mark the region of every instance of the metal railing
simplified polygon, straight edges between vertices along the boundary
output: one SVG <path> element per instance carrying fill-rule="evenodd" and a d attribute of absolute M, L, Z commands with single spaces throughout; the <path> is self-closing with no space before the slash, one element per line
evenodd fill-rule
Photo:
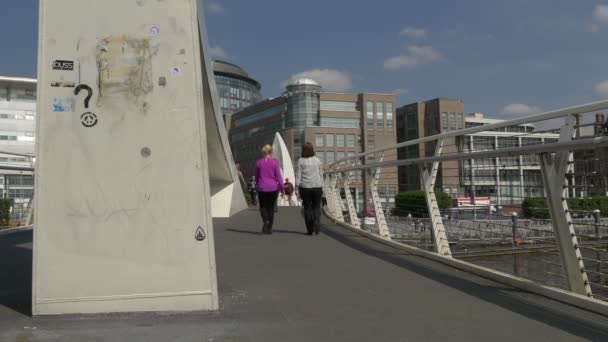
<path fill-rule="evenodd" d="M 595 203 L 608 203 L 608 197 L 589 199 L 592 192 L 608 196 L 608 185 L 601 175 L 608 174 L 608 135 L 592 130 L 597 124 L 584 123 L 594 112 L 608 109 L 608 100 L 548 112 L 523 118 L 422 137 L 405 137 L 410 140 L 340 160 L 332 164 L 326 172 L 324 191 L 327 202 L 325 211 L 333 220 L 376 235 L 384 239 L 430 251 L 444 258 L 456 258 L 585 296 L 608 300 L 608 214 L 605 208 L 588 208 Z M 444 125 L 438 114 L 436 121 L 430 120 L 431 130 Z M 543 129 L 515 129 L 536 122 Z M 417 189 L 417 194 L 398 194 L 393 203 L 388 196 Z M 597 161 L 592 168 L 601 168 L 591 170 L 585 161 L 590 159 Z M 402 134 L 408 129 L 403 122 L 398 127 Z M 565 119 L 554 128 L 555 120 Z"/>

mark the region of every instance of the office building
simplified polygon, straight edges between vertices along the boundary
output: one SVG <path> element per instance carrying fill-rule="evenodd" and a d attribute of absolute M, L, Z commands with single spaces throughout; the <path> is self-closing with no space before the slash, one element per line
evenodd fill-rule
<path fill-rule="evenodd" d="M 237 65 L 223 61 L 217 60 L 213 62 L 215 79 L 220 100 L 220 105 L 226 126 L 229 131 L 231 123 L 231 116 L 235 113 L 245 108 L 258 102 L 262 99 L 261 92 L 261 86 L 259 82 L 250 77 L 246 71 Z"/>
<path fill-rule="evenodd" d="M 442 162 L 438 174 L 436 187 L 447 193 L 453 198 L 468 197 L 473 193 L 477 197 L 489 197 L 492 205 L 503 206 L 519 206 L 525 197 L 540 197 L 544 195 L 539 161 L 536 155 L 494 158 Z M 464 101 L 442 98 L 406 105 L 397 109 L 397 135 L 398 143 L 451 131 L 497 123 L 504 120 L 485 118 L 482 113 L 464 114 Z M 536 132 L 533 123 L 515 126 L 445 139 L 442 154 L 461 152 L 489 150 L 554 142 L 558 139 L 558 134 Z M 414 191 L 422 189 L 418 166 L 399 167 L 399 191 Z M 398 152 L 400 160 L 434 155 L 435 141 L 402 149 Z"/>
<path fill-rule="evenodd" d="M 33 173 L 29 171 L 20 171 L 19 168 L 28 168 L 32 167 L 35 144 L 36 87 L 36 80 L 28 78 L 6 77 L 0 76 L 0 197 L 14 199 L 12 220 L 21 221 L 27 205 L 32 197 L 34 184 Z"/>
<path fill-rule="evenodd" d="M 367 152 L 396 143 L 394 118 L 395 96 L 378 94 L 349 94 L 324 92 L 318 83 L 310 79 L 300 79 L 287 85 L 281 96 L 263 101 L 233 115 L 233 123 L 230 133 L 231 144 L 236 162 L 241 164 L 242 169 L 246 176 L 250 176 L 254 173 L 255 160 L 259 158 L 261 147 L 265 144 L 272 144 L 276 131 L 280 133 L 288 148 L 295 162 L 301 153 L 301 145 L 306 142 L 311 142 L 315 147 L 317 155 L 324 163 L 326 167 L 336 161 L 358 153 Z M 388 168 L 383 171 L 379 184 L 379 192 L 386 206 L 391 206 L 397 191 L 396 168 Z M 355 190 L 358 183 L 353 183 L 353 192 L 360 209 L 366 195 Z M 386 156 L 385 160 L 393 160 L 397 157 L 393 154 Z M 356 182 L 365 182 L 359 175 Z M 382 156 L 372 156 L 368 159 L 377 159 Z"/>
<path fill-rule="evenodd" d="M 574 162 L 575 168 L 574 181 L 576 192 L 574 196 L 581 198 L 597 196 L 608 196 L 608 147 L 601 147 L 592 149 L 574 151 Z M 603 113 L 596 113 L 593 125 L 593 137 L 608 136 L 608 120 Z"/>

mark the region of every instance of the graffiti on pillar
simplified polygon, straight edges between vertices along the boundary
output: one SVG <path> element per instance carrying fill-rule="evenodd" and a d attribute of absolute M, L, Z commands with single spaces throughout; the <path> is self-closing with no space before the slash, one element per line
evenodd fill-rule
<path fill-rule="evenodd" d="M 88 110 L 90 101 L 93 95 L 93 91 L 89 85 L 82 84 L 77 86 L 74 90 L 74 95 L 78 96 L 81 91 L 87 91 L 87 95 L 84 100 L 84 108 Z M 88 111 L 84 113 L 80 117 L 82 125 L 88 128 L 93 127 L 98 123 L 97 115 Z"/>
<path fill-rule="evenodd" d="M 195 235 L 195 239 L 198 241 L 202 241 L 206 239 L 206 235 L 202 227 L 200 225 L 196 231 Z"/>

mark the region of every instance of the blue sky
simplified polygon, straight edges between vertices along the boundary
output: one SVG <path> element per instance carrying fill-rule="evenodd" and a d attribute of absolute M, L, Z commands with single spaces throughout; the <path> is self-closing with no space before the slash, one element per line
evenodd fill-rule
<path fill-rule="evenodd" d="M 239 64 L 263 84 L 263 92 L 266 97 L 275 97 L 280 93 L 283 84 L 291 78 L 306 75 L 315 77 L 328 89 L 347 92 L 396 93 L 400 104 L 443 96 L 464 99 L 467 112 L 479 111 L 491 117 L 516 117 L 536 112 L 608 98 L 608 0 L 457 0 L 424 0 L 418 1 L 396 0 L 310 0 L 304 1 L 282 0 L 206 0 L 209 38 L 214 56 Z M 37 0 L 5 0 L 0 15 L 0 30 L 3 34 L 3 48 L 0 54 L 0 75 L 34 76 L 36 72 Z"/>

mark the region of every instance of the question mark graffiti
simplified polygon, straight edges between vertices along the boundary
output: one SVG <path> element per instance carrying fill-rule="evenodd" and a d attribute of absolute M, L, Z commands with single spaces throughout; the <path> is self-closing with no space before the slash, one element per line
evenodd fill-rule
<path fill-rule="evenodd" d="M 91 112 L 86 112 L 81 115 L 81 122 L 84 126 L 88 128 L 92 127 L 96 125 L 98 121 L 97 115 Z M 84 106 L 88 110 L 91 97 L 92 99 L 93 91 L 90 86 L 82 84 L 76 87 L 73 93 L 77 96 L 82 90 L 86 90 L 88 94 L 84 101 Z"/>
<path fill-rule="evenodd" d="M 93 92 L 90 86 L 83 84 L 77 86 L 74 91 L 74 95 L 76 95 L 77 96 L 80 92 L 82 90 L 86 90 L 88 93 L 87 97 L 85 98 L 84 103 L 85 108 L 88 109 L 89 107 L 89 102 L 92 97 L 93 93 Z"/>

